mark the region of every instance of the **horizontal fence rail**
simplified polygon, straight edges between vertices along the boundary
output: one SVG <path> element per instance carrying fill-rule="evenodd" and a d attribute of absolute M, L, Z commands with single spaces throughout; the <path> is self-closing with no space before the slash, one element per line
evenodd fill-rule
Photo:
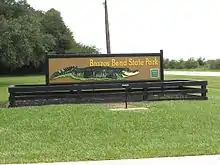
<path fill-rule="evenodd" d="M 9 97 L 9 107 L 25 106 L 42 105 L 56 104 L 91 103 L 99 103 L 122 102 L 126 100 L 130 102 L 143 101 L 150 101 L 173 100 L 208 100 L 207 93 L 207 85 L 208 85 L 207 81 L 181 80 L 166 80 L 164 81 L 150 82 L 146 82 L 120 83 L 86 84 L 62 85 L 13 85 L 8 87 Z"/>

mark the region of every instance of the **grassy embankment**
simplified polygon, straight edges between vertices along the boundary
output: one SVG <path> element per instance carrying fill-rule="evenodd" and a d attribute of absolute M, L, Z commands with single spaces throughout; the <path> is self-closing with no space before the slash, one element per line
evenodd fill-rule
<path fill-rule="evenodd" d="M 205 101 L 174 101 L 152 102 L 148 103 L 144 102 L 138 104 L 148 108 L 148 110 L 142 111 L 110 111 L 103 105 L 68 105 L 16 108 L 9 109 L 5 108 L 0 108 L 0 163 L 48 162 L 61 161 L 95 160 L 106 159 L 140 158 L 170 156 L 213 154 L 220 154 L 220 82 L 220 78 L 210 77 L 199 77 L 194 79 L 205 79 L 209 81 L 209 100 Z M 28 77 L 5 77 L 0 79 L 0 98 L 1 102 L 7 101 L 7 87 L 9 84 L 40 83 L 44 83 L 44 77 L 32 76 Z M 180 78 L 180 76 L 170 76 L 166 78 L 173 79 Z M 193 79 L 191 77 L 189 78 L 181 76 L 181 78 Z"/>

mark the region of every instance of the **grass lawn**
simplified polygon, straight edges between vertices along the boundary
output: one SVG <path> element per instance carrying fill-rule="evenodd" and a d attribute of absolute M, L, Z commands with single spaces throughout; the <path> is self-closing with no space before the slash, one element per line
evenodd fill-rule
<path fill-rule="evenodd" d="M 7 101 L 8 99 L 8 93 L 7 89 L 8 85 L 21 84 L 33 84 L 31 83 L 37 84 L 41 84 L 43 83 L 44 85 L 45 80 L 45 76 L 34 76 L 18 77 L 8 77 L 2 76 L 4 77 L 0 77 L 0 101 Z"/>
<path fill-rule="evenodd" d="M 103 105 L 67 105 L 18 108 L 9 109 L 5 108 L 0 108 L 0 164 L 5 163 L 47 162 L 62 161 L 96 160 L 111 159 L 138 158 L 172 156 L 215 154 L 220 154 L 220 78 L 210 77 L 193 77 L 193 79 L 204 79 L 209 81 L 208 90 L 209 101 L 179 101 L 147 102 L 137 103 L 141 106 L 148 107 L 148 110 L 140 111 L 110 111 Z M 38 77 L 22 77 L 0 78 L 0 101 L 7 101 L 7 88 L 8 84 L 12 84 L 31 83 L 35 82 L 39 83 L 44 82 L 44 77 Z M 176 76 L 170 76 L 166 79 L 192 79 L 192 77 Z"/>

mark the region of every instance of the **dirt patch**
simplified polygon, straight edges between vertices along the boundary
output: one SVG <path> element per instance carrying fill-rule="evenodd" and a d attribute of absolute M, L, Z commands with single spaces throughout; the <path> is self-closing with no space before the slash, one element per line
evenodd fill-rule
<path fill-rule="evenodd" d="M 109 109 L 123 108 L 125 108 L 125 103 L 108 103 L 104 105 Z M 131 103 L 128 103 L 128 108 L 139 108 L 137 106 Z"/>
<path fill-rule="evenodd" d="M 140 107 L 131 103 L 128 103 L 127 110 L 125 107 L 125 103 L 108 103 L 110 104 L 105 104 L 105 105 L 109 110 L 114 111 L 135 111 L 144 110 L 148 110 L 148 108 L 142 107 Z"/>

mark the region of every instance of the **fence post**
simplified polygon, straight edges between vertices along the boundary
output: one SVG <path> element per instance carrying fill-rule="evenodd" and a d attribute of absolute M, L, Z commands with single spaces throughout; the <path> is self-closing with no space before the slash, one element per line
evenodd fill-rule
<path fill-rule="evenodd" d="M 15 98 L 14 94 L 10 93 L 9 96 L 9 107 L 14 107 L 15 105 Z"/>
<path fill-rule="evenodd" d="M 207 90 L 206 86 L 207 88 L 206 84 L 202 84 L 201 87 L 202 91 L 201 95 L 202 97 L 206 97 L 207 95 Z"/>
<path fill-rule="evenodd" d="M 128 106 L 127 104 L 128 100 L 128 96 L 129 84 L 122 84 L 122 87 L 125 88 L 125 107 L 127 110 Z"/>
<path fill-rule="evenodd" d="M 149 100 L 148 99 L 148 95 L 147 90 L 148 92 L 148 87 L 144 87 L 143 90 L 143 101 Z"/>
<path fill-rule="evenodd" d="M 12 90 L 13 87 L 16 87 L 13 85 L 9 85 L 8 88 L 8 92 L 9 96 L 8 99 L 9 103 L 9 107 L 14 107 L 15 105 L 15 96 Z"/>

